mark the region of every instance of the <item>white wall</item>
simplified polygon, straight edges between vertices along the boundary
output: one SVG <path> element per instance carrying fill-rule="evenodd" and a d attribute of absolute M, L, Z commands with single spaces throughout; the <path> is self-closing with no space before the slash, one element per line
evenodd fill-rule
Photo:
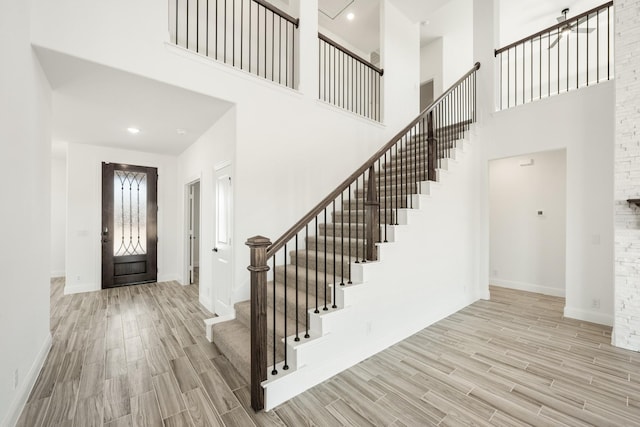
<path fill-rule="evenodd" d="M 387 0 L 381 0 L 381 62 L 385 72 L 383 80 L 383 100 L 384 104 L 383 113 L 384 123 L 394 131 L 400 130 L 404 127 L 419 114 L 420 66 L 419 24 L 414 23 L 399 11 L 394 4 Z"/>
<path fill-rule="evenodd" d="M 443 93 L 443 38 L 439 38 L 421 47 L 421 55 L 420 78 L 421 84 L 433 79 L 434 85 L 434 99 Z M 471 68 L 471 64 L 469 64 L 469 68 Z"/>
<path fill-rule="evenodd" d="M 66 205 L 67 201 L 66 168 L 66 158 L 62 156 L 54 156 L 51 160 L 51 226 L 50 265 L 50 273 L 51 277 L 61 277 L 65 276 L 65 259 L 66 237 Z"/>
<path fill-rule="evenodd" d="M 611 208 L 613 201 L 613 179 L 614 85 L 612 81 L 496 113 L 484 124 L 483 141 L 487 144 L 488 160 L 522 155 L 527 153 L 551 150 L 566 149 L 567 154 L 566 263 L 566 297 L 565 316 L 605 324 L 611 324 L 613 313 L 613 213 Z M 593 300 L 599 300 L 599 308 L 593 306 Z"/>
<path fill-rule="evenodd" d="M 490 260 L 491 284 L 511 288 L 557 296 L 565 296 L 566 181 L 566 150 L 555 150 L 491 161 L 489 166 L 490 186 Z"/>
<path fill-rule="evenodd" d="M 0 173 L 0 193 L 3 199 L 0 214 L 0 270 L 2 274 L 2 297 L 0 301 L 0 337 L 2 349 L 0 353 L 0 426 L 11 426 L 15 424 L 50 346 L 49 318 L 50 268 L 49 258 L 50 222 L 50 142 L 51 102 L 50 87 L 30 46 L 30 24 L 29 17 L 31 1 L 0 2 L 0 39 L 12 41 L 3 45 L 3 63 L 0 77 L 0 158 L 4 161 Z"/>
<path fill-rule="evenodd" d="M 449 87 L 471 68 L 475 61 L 473 49 L 473 31 L 474 27 L 473 16 L 474 11 L 473 0 L 451 0 L 430 15 L 429 23 L 423 30 L 434 37 L 442 37 L 442 74 L 443 78 L 442 87 L 444 91 Z"/>
<path fill-rule="evenodd" d="M 177 259 L 180 260 L 181 284 L 188 284 L 188 250 L 185 236 L 187 208 L 186 202 L 188 184 L 198 179 L 200 180 L 200 237 L 199 244 L 202 251 L 199 264 L 200 284 L 200 302 L 212 312 L 224 313 L 228 309 L 229 301 L 229 285 L 222 283 L 213 283 L 213 259 L 211 252 L 215 245 L 215 214 L 216 210 L 215 189 L 215 167 L 226 162 L 233 164 L 235 153 L 236 129 L 236 114 L 235 109 L 231 109 L 201 137 L 178 157 L 177 198 L 179 207 L 184 205 L 183 209 L 178 209 L 177 220 L 179 234 L 177 252 Z M 220 306 L 216 309 L 215 302 L 220 292 L 226 292 L 225 306 Z M 239 240 L 234 237 L 233 242 L 242 249 L 244 240 Z"/>
<path fill-rule="evenodd" d="M 158 168 L 158 281 L 178 280 L 176 222 L 178 209 L 175 184 L 176 176 L 176 161 L 175 157 L 90 145 L 69 143 L 67 154 L 67 225 L 66 276 L 65 293 L 87 292 L 101 289 L 101 256 L 102 186 L 102 162 L 120 163 Z"/>
<path fill-rule="evenodd" d="M 259 234 L 275 239 L 296 221 L 411 119 L 417 115 L 419 104 L 419 49 L 418 28 L 391 5 L 384 23 L 386 44 L 396 46 L 383 61 L 385 94 L 386 127 L 331 106 L 317 100 L 317 47 L 317 7 L 310 7 L 314 1 L 304 2 L 300 8 L 301 32 L 304 26 L 312 36 L 299 52 L 306 75 L 300 77 L 300 92 L 288 89 L 168 44 L 168 13 L 166 3 L 147 0 L 134 3 L 123 0 L 90 4 L 77 0 L 63 0 L 55 4 L 41 0 L 35 0 L 33 39 L 34 44 L 226 100 L 236 104 L 236 141 L 234 167 L 235 180 L 234 283 L 233 302 L 248 298 L 248 249 L 243 244 L 248 237 Z M 408 77 L 407 70 L 414 70 Z"/>

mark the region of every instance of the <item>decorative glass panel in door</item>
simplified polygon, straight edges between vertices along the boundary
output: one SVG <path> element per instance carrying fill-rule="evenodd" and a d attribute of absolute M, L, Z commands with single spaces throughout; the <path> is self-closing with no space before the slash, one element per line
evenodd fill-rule
<path fill-rule="evenodd" d="M 102 254 L 102 288 L 157 281 L 157 169 L 139 166 L 103 163 L 103 175 Z"/>

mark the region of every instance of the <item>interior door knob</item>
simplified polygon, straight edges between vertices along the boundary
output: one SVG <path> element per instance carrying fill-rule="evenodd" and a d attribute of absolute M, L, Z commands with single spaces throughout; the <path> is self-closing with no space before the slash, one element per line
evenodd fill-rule
<path fill-rule="evenodd" d="M 213 252 L 218 252 L 218 248 L 213 248 Z"/>

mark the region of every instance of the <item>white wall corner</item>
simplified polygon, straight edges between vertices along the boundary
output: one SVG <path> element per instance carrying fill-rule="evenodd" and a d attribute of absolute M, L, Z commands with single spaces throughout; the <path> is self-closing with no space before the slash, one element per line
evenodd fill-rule
<path fill-rule="evenodd" d="M 594 310 L 588 310 L 566 306 L 565 305 L 564 312 L 564 317 L 575 319 L 598 324 L 602 325 L 611 326 L 613 325 L 613 316 L 609 314 L 602 313 Z"/>
<path fill-rule="evenodd" d="M 16 425 L 25 406 L 30 393 L 34 386 L 40 372 L 43 367 L 52 344 L 52 338 L 51 334 L 47 334 L 39 352 L 38 353 L 28 373 L 24 378 L 15 398 L 9 407 L 7 414 L 1 425 L 4 427 L 14 426 Z"/>

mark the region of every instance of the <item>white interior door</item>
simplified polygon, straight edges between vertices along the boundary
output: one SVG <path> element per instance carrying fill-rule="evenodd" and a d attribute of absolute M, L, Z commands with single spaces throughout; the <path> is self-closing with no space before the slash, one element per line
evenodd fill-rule
<path fill-rule="evenodd" d="M 231 166 L 227 165 L 215 171 L 215 220 L 213 258 L 213 284 L 216 296 L 216 313 L 221 314 L 225 314 L 231 312 L 232 264 L 232 221 L 233 217 L 232 204 L 232 187 Z"/>
<path fill-rule="evenodd" d="M 188 232 L 188 239 L 189 243 L 188 247 L 189 253 L 188 257 L 189 263 L 189 284 L 194 284 L 194 270 L 195 264 L 194 260 L 195 244 L 195 207 L 195 185 L 191 184 L 189 187 L 189 203 L 188 201 L 189 209 Z"/>

